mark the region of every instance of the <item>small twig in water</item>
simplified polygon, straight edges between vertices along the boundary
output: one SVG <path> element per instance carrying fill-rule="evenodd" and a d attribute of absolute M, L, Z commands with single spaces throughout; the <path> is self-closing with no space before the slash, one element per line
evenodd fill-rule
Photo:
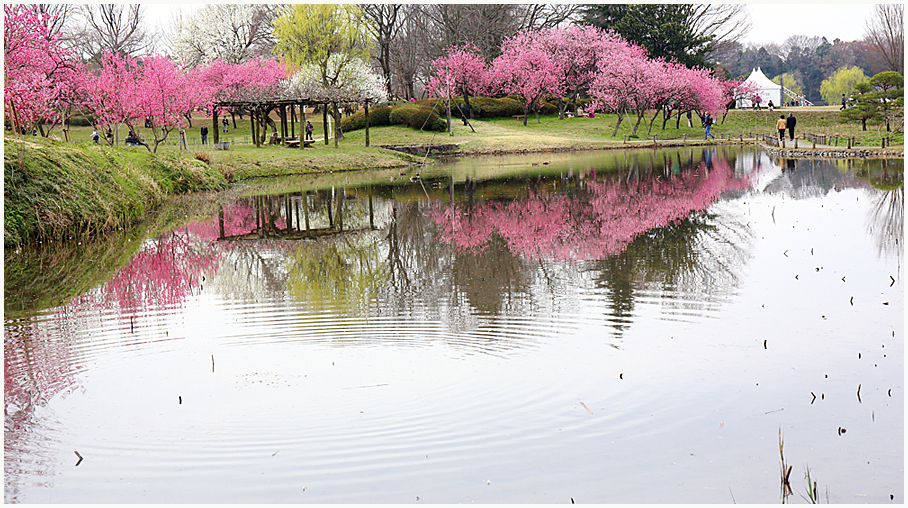
<path fill-rule="evenodd" d="M 593 413 L 586 404 L 581 401 L 580 403 L 582 404 L 584 408 L 586 408 L 589 413 L 592 414 L 594 414 Z"/>
<path fill-rule="evenodd" d="M 863 402 L 861 400 L 860 394 L 861 384 L 859 383 L 857 390 L 857 396 L 859 403 Z"/>

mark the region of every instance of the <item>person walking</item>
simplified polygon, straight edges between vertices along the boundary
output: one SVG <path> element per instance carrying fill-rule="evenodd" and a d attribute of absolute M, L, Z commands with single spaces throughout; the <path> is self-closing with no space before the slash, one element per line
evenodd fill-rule
<path fill-rule="evenodd" d="M 225 116 L 222 121 L 223 131 L 224 134 L 228 133 L 228 129 L 229 123 L 228 119 Z"/>
<path fill-rule="evenodd" d="M 841 102 L 841 106 L 840 110 L 845 110 L 847 106 L 847 102 L 846 95 L 844 94 L 842 94 Z"/>
<path fill-rule="evenodd" d="M 311 123 L 307 120 L 305 127 L 305 140 L 312 140 L 312 133 L 314 129 Z"/>
<path fill-rule="evenodd" d="M 780 114 L 780 118 L 777 122 L 777 127 L 779 135 L 779 140 L 784 142 L 785 132 L 787 127 L 787 123 L 784 114 Z"/>
<path fill-rule="evenodd" d="M 703 124 L 705 131 L 705 140 L 708 140 L 709 136 L 715 139 L 715 137 L 711 132 L 711 127 L 713 123 L 713 119 L 708 112 L 703 120 Z"/>
<path fill-rule="evenodd" d="M 204 125 L 202 125 L 200 129 L 201 141 L 202 146 L 207 144 L 208 127 Z"/>
<path fill-rule="evenodd" d="M 793 114 L 794 113 L 790 113 L 786 121 L 786 125 L 789 132 L 790 140 L 794 140 L 795 135 L 796 119 Z"/>

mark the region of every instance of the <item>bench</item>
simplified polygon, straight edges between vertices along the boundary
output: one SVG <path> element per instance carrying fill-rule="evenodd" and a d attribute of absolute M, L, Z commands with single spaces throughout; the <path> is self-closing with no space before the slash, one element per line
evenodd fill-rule
<path fill-rule="evenodd" d="M 513 115 L 512 117 L 516 119 L 520 120 L 525 118 L 525 115 Z"/>
<path fill-rule="evenodd" d="M 303 148 L 307 148 L 311 146 L 315 141 L 321 141 L 319 140 L 304 140 L 294 139 L 289 139 L 284 142 L 289 147 L 294 148 L 298 147 L 302 143 Z"/>

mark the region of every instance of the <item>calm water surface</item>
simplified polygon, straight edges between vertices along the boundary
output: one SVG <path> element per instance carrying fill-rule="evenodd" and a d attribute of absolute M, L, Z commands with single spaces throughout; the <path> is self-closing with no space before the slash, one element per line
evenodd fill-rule
<path fill-rule="evenodd" d="M 774 161 L 759 151 L 729 148 L 478 158 L 426 168 L 416 182 L 395 172 L 366 183 L 359 174 L 284 182 L 278 191 L 255 190 L 165 234 L 126 233 L 101 241 L 6 252 L 4 496 L 7 503 L 635 503 L 775 503 L 780 501 L 780 431 L 796 503 L 805 495 L 807 466 L 824 503 L 904 503 L 903 161 Z"/>

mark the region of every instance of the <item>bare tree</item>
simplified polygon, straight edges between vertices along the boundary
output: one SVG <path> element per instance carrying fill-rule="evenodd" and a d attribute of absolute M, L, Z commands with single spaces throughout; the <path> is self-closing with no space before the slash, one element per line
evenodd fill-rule
<path fill-rule="evenodd" d="M 518 17 L 514 15 L 517 6 L 506 4 L 428 4 L 423 6 L 423 12 L 431 25 L 429 34 L 436 34 L 426 51 L 431 58 L 439 57 L 447 46 L 472 43 L 486 59 L 490 60 L 499 55 L 501 43 L 506 38 L 514 35 L 519 30 Z"/>
<path fill-rule="evenodd" d="M 83 31 L 83 37 L 80 44 L 83 57 L 97 64 L 105 50 L 132 55 L 139 54 L 147 49 L 151 41 L 143 27 L 143 6 L 138 4 L 84 4 L 81 10 L 86 24 Z"/>
<path fill-rule="evenodd" d="M 886 62 L 891 70 L 904 74 L 904 4 L 875 4 L 873 16 L 867 22 L 865 28 L 865 38 L 871 43 Z"/>
<path fill-rule="evenodd" d="M 701 36 L 712 37 L 714 44 L 729 42 L 738 42 L 751 31 L 752 23 L 747 19 L 748 9 L 747 4 L 719 4 L 706 3 L 702 4 L 694 4 L 689 20 L 693 28 L 693 32 Z"/>
<path fill-rule="evenodd" d="M 376 43 L 377 55 L 373 57 L 378 61 L 388 92 L 392 90 L 392 46 L 407 18 L 415 9 L 408 9 L 402 4 L 364 4 L 363 9 L 364 15 L 368 21 L 367 26 Z"/>
<path fill-rule="evenodd" d="M 517 30 L 522 30 L 530 28 L 539 29 L 553 28 L 567 22 L 574 21 L 578 15 L 580 10 L 580 6 L 575 4 L 531 4 L 527 5 L 519 5 L 513 6 L 515 16 L 518 18 Z"/>
<path fill-rule="evenodd" d="M 37 6 L 39 13 L 49 15 L 49 19 L 45 23 L 49 33 L 56 35 L 62 35 L 67 21 L 76 10 L 76 6 L 71 4 L 38 4 Z"/>
<path fill-rule="evenodd" d="M 784 53 L 783 57 L 788 57 L 792 52 L 805 51 L 811 54 L 824 42 L 823 38 L 819 36 L 793 35 L 787 38 L 782 44 L 780 49 Z"/>
<path fill-rule="evenodd" d="M 423 13 L 423 4 L 407 4 L 404 8 L 407 12 L 396 37 L 391 41 L 390 62 L 392 74 L 392 89 L 388 90 L 407 99 L 417 97 L 417 84 L 424 80 L 427 74 L 430 57 L 426 50 L 430 45 L 430 38 L 427 19 Z"/>

